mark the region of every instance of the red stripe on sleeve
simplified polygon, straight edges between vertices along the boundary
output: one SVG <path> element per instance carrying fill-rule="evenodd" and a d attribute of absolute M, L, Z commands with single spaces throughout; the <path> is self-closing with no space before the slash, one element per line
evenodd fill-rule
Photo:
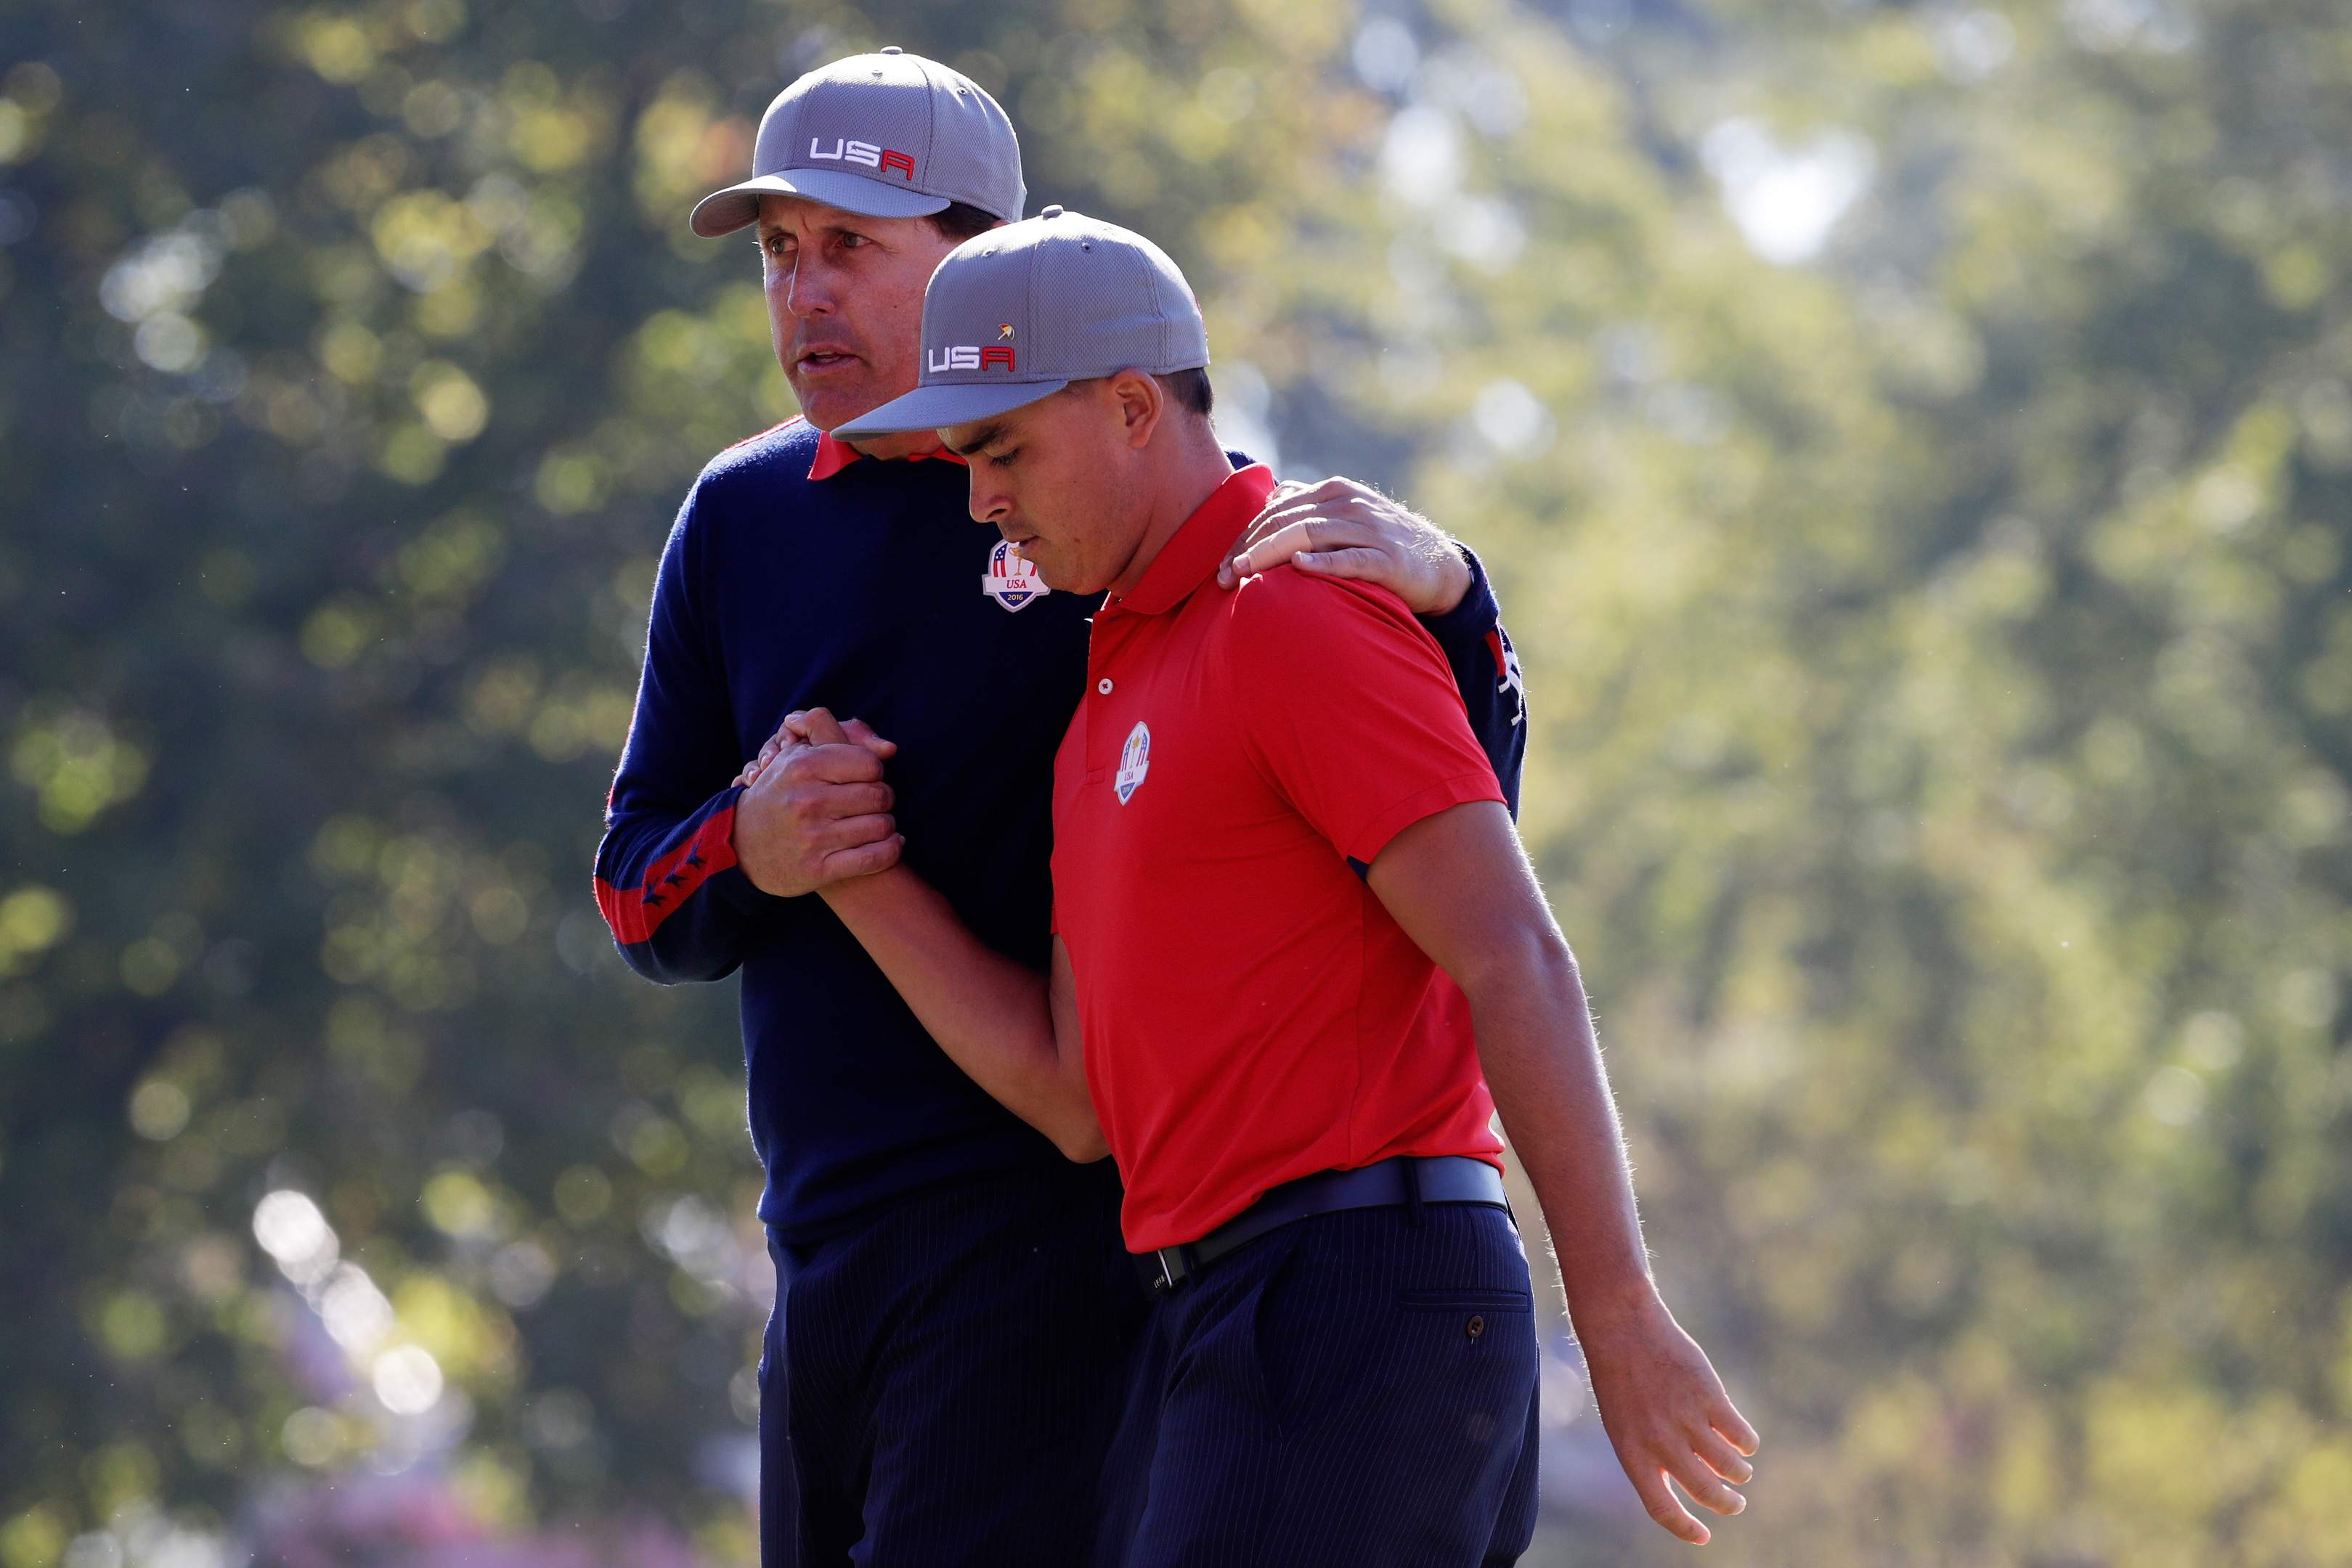
<path fill-rule="evenodd" d="M 731 843 L 732 804 L 709 817 L 688 841 L 652 863 L 640 888 L 620 889 L 600 877 L 593 883 L 598 907 L 618 941 L 627 946 L 647 942 L 663 921 L 695 894 L 709 877 L 738 863 Z"/>

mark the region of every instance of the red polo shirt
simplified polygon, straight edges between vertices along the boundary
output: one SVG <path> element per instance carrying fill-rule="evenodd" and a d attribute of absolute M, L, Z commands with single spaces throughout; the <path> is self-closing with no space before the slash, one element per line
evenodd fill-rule
<path fill-rule="evenodd" d="M 1388 591 L 1277 569 L 1225 593 L 1212 581 L 1221 558 L 1274 487 L 1267 469 L 1253 465 L 1223 483 L 1165 546 L 1131 593 L 1106 601 L 1092 626 L 1087 691 L 1056 756 L 1054 814 L 1055 925 L 1074 960 L 1090 1090 L 1127 1186 L 1122 1222 L 1128 1246 L 1139 1251 L 1195 1240 L 1286 1180 L 1402 1155 L 1500 1156 L 1465 997 L 1400 928 L 1348 861 L 1369 864 L 1402 827 L 1465 801 L 1504 800 L 1437 644 Z"/>

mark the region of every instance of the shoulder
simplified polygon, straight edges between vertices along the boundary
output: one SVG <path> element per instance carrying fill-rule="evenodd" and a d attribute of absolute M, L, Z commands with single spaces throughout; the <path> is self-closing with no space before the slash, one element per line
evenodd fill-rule
<path fill-rule="evenodd" d="M 1203 590 L 1227 601 L 1222 611 L 1224 643 L 1244 656 L 1313 652 L 1324 659 L 1354 648 L 1435 649 L 1426 631 L 1398 597 L 1386 588 L 1354 580 L 1314 575 L 1283 565 L 1247 580 L 1229 593 L 1206 586 Z"/>
<path fill-rule="evenodd" d="M 779 520 L 804 515 L 815 486 L 807 476 L 816 448 L 816 431 L 797 416 L 725 449 L 709 462 L 691 485 L 675 519 L 670 546 L 705 551 L 727 539 L 772 538 Z"/>
<path fill-rule="evenodd" d="M 814 488 L 807 476 L 815 453 L 817 432 L 802 418 L 798 416 L 721 451 L 706 465 L 691 486 L 679 517 L 680 527 L 706 527 L 733 512 L 751 510 L 772 519 L 780 505 L 790 509 Z"/>
<path fill-rule="evenodd" d="M 1251 579 L 1228 593 L 1209 584 L 1202 590 L 1226 601 L 1214 612 L 1222 622 L 1211 640 L 1206 672 L 1216 687 L 1245 711 L 1288 705 L 1313 692 L 1380 690 L 1398 698 L 1433 682 L 1452 690 L 1451 672 L 1441 647 L 1394 593 L 1372 584 L 1302 573 L 1286 565 Z"/>
<path fill-rule="evenodd" d="M 692 492 L 697 498 L 728 497 L 748 492 L 771 492 L 778 486 L 805 486 L 816 447 L 817 431 L 797 415 L 767 431 L 725 448 L 707 464 L 695 482 Z"/>

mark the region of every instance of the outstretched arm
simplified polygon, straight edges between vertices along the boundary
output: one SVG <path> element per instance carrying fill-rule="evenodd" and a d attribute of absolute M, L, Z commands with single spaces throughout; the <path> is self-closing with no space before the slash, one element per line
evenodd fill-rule
<path fill-rule="evenodd" d="M 1533 1181 L 1561 1269 L 1573 1326 L 1584 1349 L 1601 1416 L 1620 1458 L 1654 1521 L 1685 1541 L 1704 1544 L 1709 1533 L 1666 1484 L 1670 1475 L 1701 1505 L 1724 1515 L 1741 1511 L 1745 1500 L 1727 1483 L 1749 1479 L 1757 1434 L 1733 1406 L 1704 1353 L 1672 1318 L 1649 1271 L 1618 1123 L 1574 957 L 1555 923 L 1505 810 L 1492 800 L 1458 805 L 1401 830 L 1372 862 L 1368 882 L 1409 936 L 1461 986 L 1471 1005 L 1480 1061 L 1512 1145 Z"/>
<path fill-rule="evenodd" d="M 1043 976 L 980 942 L 940 894 L 901 862 L 871 875 L 845 874 L 845 863 L 817 873 L 842 877 L 819 885 L 821 895 L 892 983 L 933 1040 L 987 1092 L 1047 1136 L 1073 1161 L 1092 1162 L 1109 1153 L 1087 1089 L 1071 967 L 1059 936 L 1053 943 L 1050 976 Z M 824 708 L 793 715 L 754 766 L 769 778 L 801 772 L 808 761 L 844 745 L 887 746 L 860 724 L 845 729 Z"/>

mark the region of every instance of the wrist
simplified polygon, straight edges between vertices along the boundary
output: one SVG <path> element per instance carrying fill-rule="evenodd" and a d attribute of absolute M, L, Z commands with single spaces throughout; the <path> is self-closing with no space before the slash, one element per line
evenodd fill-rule
<path fill-rule="evenodd" d="M 1470 601 L 1477 586 L 1475 559 L 1459 541 L 1445 538 L 1441 550 L 1434 558 L 1424 558 L 1435 581 L 1424 603 L 1411 606 L 1418 616 L 1429 622 L 1448 622 Z"/>
<path fill-rule="evenodd" d="M 1580 1343 L 1601 1342 L 1643 1330 L 1666 1311 L 1653 1277 L 1643 1270 L 1627 1279 L 1604 1285 L 1568 1286 L 1569 1308 L 1572 1325 Z"/>
<path fill-rule="evenodd" d="M 880 871 L 842 878 L 817 885 L 812 891 L 839 914 L 876 900 L 897 896 L 892 890 L 906 873 L 902 865 L 894 864 Z"/>
<path fill-rule="evenodd" d="M 1436 615 L 1450 614 L 1466 600 L 1475 585 L 1475 576 L 1465 552 L 1457 541 L 1447 539 L 1444 553 Z"/>

